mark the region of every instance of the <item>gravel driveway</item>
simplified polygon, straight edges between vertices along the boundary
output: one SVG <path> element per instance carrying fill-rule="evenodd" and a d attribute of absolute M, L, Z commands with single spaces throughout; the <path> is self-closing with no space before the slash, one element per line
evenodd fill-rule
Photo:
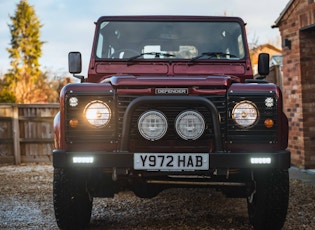
<path fill-rule="evenodd" d="M 132 192 L 126 192 L 120 193 L 113 199 L 98 198 L 94 200 L 90 229 L 221 229 L 252 229 L 248 222 L 247 209 L 245 199 L 237 199 L 225 198 L 222 194 L 211 189 L 171 189 L 160 193 L 157 197 L 150 199 L 141 199 L 134 196 Z M 52 180 L 53 168 L 49 165 L 38 165 L 29 164 L 20 166 L 0 166 L 0 229 L 58 229 L 55 222 L 52 200 Z M 287 218 L 284 229 L 296 229 L 311 230 L 315 229 L 315 187 L 291 178 L 290 183 L 290 203 Z"/>

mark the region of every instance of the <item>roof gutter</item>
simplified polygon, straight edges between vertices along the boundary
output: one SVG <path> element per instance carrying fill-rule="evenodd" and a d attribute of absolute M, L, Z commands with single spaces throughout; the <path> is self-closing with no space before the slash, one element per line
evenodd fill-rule
<path fill-rule="evenodd" d="M 279 16 L 276 20 L 275 23 L 270 27 L 273 28 L 278 28 L 281 20 L 282 20 L 283 16 L 285 15 L 287 11 L 293 3 L 294 1 L 295 0 L 290 0 L 287 4 L 283 11 L 281 12 Z"/>

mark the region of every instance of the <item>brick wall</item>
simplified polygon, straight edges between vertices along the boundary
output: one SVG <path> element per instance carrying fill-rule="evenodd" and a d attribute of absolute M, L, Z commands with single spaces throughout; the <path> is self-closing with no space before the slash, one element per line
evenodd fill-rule
<path fill-rule="evenodd" d="M 302 90 L 303 112 L 304 132 L 305 164 L 305 168 L 315 167 L 315 29 L 313 30 L 300 31 L 300 43 L 301 61 Z"/>
<path fill-rule="evenodd" d="M 289 148 L 292 154 L 292 163 L 297 166 L 303 168 L 315 168 L 315 79 L 315 29 L 299 30 L 315 23 L 315 3 L 308 0 L 295 0 L 286 11 L 279 23 L 279 29 L 283 41 L 286 39 L 291 41 L 291 48 L 283 47 L 283 86 L 284 104 L 285 112 L 289 120 Z"/>

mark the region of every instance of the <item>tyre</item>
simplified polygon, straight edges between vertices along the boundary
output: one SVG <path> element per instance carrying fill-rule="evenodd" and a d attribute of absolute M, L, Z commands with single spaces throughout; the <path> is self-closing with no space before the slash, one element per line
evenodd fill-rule
<path fill-rule="evenodd" d="M 86 181 L 84 177 L 65 169 L 55 168 L 54 170 L 53 193 L 53 198 L 56 221 L 60 229 L 83 229 L 88 226 L 90 221 L 92 206 L 93 199 L 87 191 L 86 186 Z"/>
<path fill-rule="evenodd" d="M 255 170 L 253 176 L 254 174 L 254 181 L 255 188 L 253 192 L 247 199 L 248 211 L 249 219 L 255 230 L 265 229 L 272 230 L 280 229 L 283 227 L 287 213 L 289 196 L 289 175 L 287 170 L 281 171 L 283 170 Z"/>
<path fill-rule="evenodd" d="M 132 189 L 135 195 L 141 198 L 152 198 L 156 196 L 163 190 L 161 186 L 160 185 L 152 184 L 140 183 L 138 183 L 134 185 L 133 189 Z"/>

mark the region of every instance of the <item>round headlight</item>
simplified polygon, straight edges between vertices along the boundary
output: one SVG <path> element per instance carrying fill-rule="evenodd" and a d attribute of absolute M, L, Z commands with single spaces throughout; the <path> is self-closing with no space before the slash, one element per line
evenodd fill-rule
<path fill-rule="evenodd" d="M 167 130 L 168 127 L 167 120 L 163 113 L 162 113 L 158 111 L 155 111 L 151 110 L 153 111 L 148 111 L 142 114 L 139 119 L 138 122 L 138 129 L 140 133 L 145 139 L 153 141 L 161 139 L 165 134 Z"/>
<path fill-rule="evenodd" d="M 180 137 L 186 140 L 195 140 L 199 138 L 203 133 L 205 129 L 205 122 L 201 114 L 195 111 L 184 111 L 178 115 L 176 119 L 175 126 L 177 132 Z"/>
<path fill-rule="evenodd" d="M 109 107 L 105 102 L 97 100 L 91 102 L 87 105 L 86 106 L 84 110 L 84 115 L 85 117 L 89 123 L 90 124 L 98 128 L 102 127 L 108 124 L 110 120 L 111 116 L 111 111 Z"/>
<path fill-rule="evenodd" d="M 236 104 L 233 109 L 232 114 L 232 118 L 236 124 L 240 126 L 241 127 L 245 128 L 253 126 L 257 121 L 258 119 L 258 110 L 255 104 L 249 101 L 243 101 L 241 102 Z"/>

